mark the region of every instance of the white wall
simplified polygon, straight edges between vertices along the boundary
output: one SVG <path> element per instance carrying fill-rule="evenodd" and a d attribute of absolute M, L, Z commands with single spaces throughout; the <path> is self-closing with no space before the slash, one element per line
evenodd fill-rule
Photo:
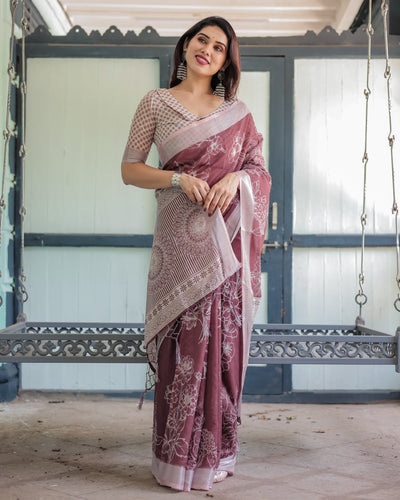
<path fill-rule="evenodd" d="M 350 59 L 334 60 L 312 60 L 297 60 L 295 64 L 294 193 L 294 233 L 359 233 L 362 195 L 362 159 L 364 151 L 364 134 L 365 100 L 363 93 L 366 79 L 366 61 Z M 384 60 L 373 60 L 371 68 L 371 89 L 369 119 L 370 128 L 368 149 L 369 153 L 367 201 L 368 205 L 368 233 L 389 233 L 393 231 L 393 218 L 391 214 L 391 179 L 389 158 L 386 93 L 386 81 L 383 77 Z M 392 82 L 393 126 L 395 133 L 400 127 L 400 60 L 391 60 L 393 77 Z"/>
<path fill-rule="evenodd" d="M 85 59 L 28 59 L 27 134 L 27 145 L 30 151 L 26 187 L 26 198 L 30 211 L 26 223 L 26 232 L 102 234 L 151 234 L 153 230 L 155 210 L 153 191 L 123 186 L 120 175 L 120 165 L 133 113 L 141 97 L 150 89 L 158 86 L 159 76 L 158 61 L 149 59 Z M 152 154 L 148 162 L 157 167 L 157 156 Z"/>
<path fill-rule="evenodd" d="M 295 66 L 294 226 L 294 233 L 309 234 L 361 234 L 360 216 L 362 205 L 365 99 L 363 93 L 366 76 L 366 60 L 350 60 L 297 60 Z M 293 249 L 293 323 L 354 324 L 358 311 L 354 298 L 358 290 L 358 275 L 360 271 L 360 249 L 315 248 L 311 249 Z M 372 62 L 370 109 L 369 156 L 367 198 L 367 234 L 394 233 L 394 219 L 391 212 L 392 204 L 391 172 L 389 159 L 386 93 L 386 82 L 383 77 L 384 60 Z M 400 322 L 400 314 L 392 307 L 398 292 L 396 282 L 396 256 L 394 248 L 367 248 L 365 256 L 365 290 L 369 301 L 362 311 L 368 327 L 394 334 Z M 392 367 L 313 366 L 293 365 L 293 386 L 295 390 L 325 390 L 400 389 L 400 377 Z M 400 131 L 400 61 L 395 59 L 391 62 L 393 77 L 393 132 Z M 400 197 L 399 184 L 395 187 Z"/>

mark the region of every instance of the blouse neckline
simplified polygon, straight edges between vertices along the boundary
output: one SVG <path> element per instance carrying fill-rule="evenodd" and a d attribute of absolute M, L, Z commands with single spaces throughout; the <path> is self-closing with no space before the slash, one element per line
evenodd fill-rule
<path fill-rule="evenodd" d="M 193 117 L 197 120 L 200 120 L 206 118 L 215 113 L 221 110 L 221 109 L 227 101 L 224 100 L 216 109 L 205 115 L 201 116 L 198 115 L 192 112 L 187 108 L 171 93 L 169 89 L 161 89 L 159 90 L 165 91 L 166 95 L 171 98 L 176 105 L 183 110 L 185 114 L 188 114 Z"/>

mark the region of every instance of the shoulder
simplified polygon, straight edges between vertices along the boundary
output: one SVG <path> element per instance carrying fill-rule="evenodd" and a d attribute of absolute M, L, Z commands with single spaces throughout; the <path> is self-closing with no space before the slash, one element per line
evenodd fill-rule
<path fill-rule="evenodd" d="M 155 100 L 157 97 L 158 89 L 155 89 L 148 91 L 143 97 L 140 102 L 140 105 L 144 105 L 142 104 L 148 105 L 152 105 Z"/>
<path fill-rule="evenodd" d="M 162 101 L 159 91 L 164 89 L 154 89 L 147 92 L 140 100 L 136 110 L 136 115 L 139 116 L 155 117 Z"/>
<path fill-rule="evenodd" d="M 242 101 L 238 99 L 237 100 L 238 112 L 250 127 L 255 127 L 255 122 L 252 114 L 250 110 L 246 104 Z"/>
<path fill-rule="evenodd" d="M 252 122 L 253 118 L 251 113 L 249 109 L 245 103 L 236 97 L 234 97 L 224 101 L 223 109 L 229 111 L 234 114 L 234 115 L 239 122 L 239 120 L 245 123 Z"/>
<path fill-rule="evenodd" d="M 224 109 L 228 109 L 230 108 L 241 114 L 242 117 L 248 115 L 252 116 L 246 104 L 241 100 L 235 96 L 228 99 L 226 99 L 222 105 Z"/>
<path fill-rule="evenodd" d="M 237 98 L 234 98 L 235 103 L 239 110 L 240 109 L 243 113 L 244 114 L 249 114 L 251 115 L 250 111 L 246 104 L 241 100 Z"/>
<path fill-rule="evenodd" d="M 145 106 L 149 109 L 150 108 L 154 113 L 157 109 L 161 107 L 170 100 L 172 99 L 172 95 L 170 93 L 168 89 L 162 88 L 158 88 L 149 91 L 142 99 L 140 103 L 141 106 Z"/>

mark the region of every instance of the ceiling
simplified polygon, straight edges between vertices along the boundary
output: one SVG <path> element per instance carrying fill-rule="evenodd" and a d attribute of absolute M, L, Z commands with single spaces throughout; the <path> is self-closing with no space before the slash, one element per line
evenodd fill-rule
<path fill-rule="evenodd" d="M 210 15 L 219 15 L 228 19 L 232 24 L 238 36 L 290 36 L 303 35 L 309 30 L 319 33 L 324 27 L 330 25 L 339 33 L 349 28 L 361 6 L 363 0 L 204 0 L 200 3 L 192 0 L 34 0 L 33 1 L 54 35 L 63 35 L 74 25 L 79 25 L 89 33 L 94 29 L 103 32 L 112 25 L 116 26 L 124 33 L 129 30 L 133 30 L 138 34 L 147 26 L 152 26 L 160 36 L 178 36 L 199 20 Z"/>

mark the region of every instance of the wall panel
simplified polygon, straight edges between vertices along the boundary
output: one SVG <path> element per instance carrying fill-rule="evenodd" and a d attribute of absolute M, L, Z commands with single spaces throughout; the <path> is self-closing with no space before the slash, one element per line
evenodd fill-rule
<path fill-rule="evenodd" d="M 150 259 L 150 249 L 76 248 L 41 248 L 33 247 L 26 250 L 26 269 L 30 298 L 25 308 L 29 321 L 122 322 L 144 322 L 147 274 Z M 145 364 L 133 365 L 128 364 L 114 365 L 108 364 L 84 365 L 75 363 L 50 365 L 22 364 L 22 388 L 40 390 L 141 390 L 144 386 Z"/>
<path fill-rule="evenodd" d="M 132 117 L 139 101 L 148 90 L 159 86 L 159 64 L 157 59 L 100 59 L 39 58 L 28 60 L 27 139 L 29 153 L 27 162 L 26 199 L 28 214 L 26 225 L 26 232 L 101 234 L 153 234 L 155 210 L 154 192 L 123 185 L 120 174 L 120 165 Z M 30 321 L 144 322 L 147 273 L 151 249 L 125 248 L 31 248 L 26 249 L 26 263 L 27 285 L 30 297 L 25 309 Z M 22 389 L 75 390 L 141 390 L 144 386 L 145 365 L 84 365 L 80 364 L 42 365 L 23 364 L 22 369 Z M 157 168 L 158 159 L 154 149 L 150 154 L 148 162 Z"/>
<path fill-rule="evenodd" d="M 354 59 L 300 59 L 295 61 L 294 182 L 294 234 L 361 234 L 360 217 L 362 206 L 365 101 L 363 91 L 366 85 L 366 61 Z M 292 319 L 294 323 L 325 324 L 354 324 L 358 311 L 354 298 L 358 290 L 358 277 L 360 270 L 360 248 L 294 248 L 293 255 Z M 369 115 L 370 125 L 368 140 L 369 157 L 367 183 L 367 234 L 393 233 L 392 192 L 389 149 L 387 140 L 388 122 L 383 60 L 373 60 L 371 67 Z M 395 279 L 396 269 L 395 248 L 367 248 L 365 260 L 365 290 L 369 301 L 362 311 L 367 326 L 394 334 L 400 322 L 400 315 L 392 306 L 398 292 Z M 298 390 L 400 390 L 400 377 L 392 367 L 317 366 L 293 365 L 293 389 Z M 393 77 L 392 86 L 393 126 L 395 135 L 400 129 L 400 59 L 391 60 Z M 397 193 L 399 188 L 397 175 Z"/>
<path fill-rule="evenodd" d="M 359 311 L 354 299 L 358 289 L 358 276 L 360 260 L 360 249 L 342 249 L 324 248 L 322 249 L 296 249 L 293 254 L 293 322 L 303 324 L 354 324 Z M 391 248 L 376 248 L 365 251 L 365 292 L 368 297 L 368 303 L 363 307 L 362 314 L 367 326 L 388 333 L 395 334 L 397 328 L 400 324 L 400 314 L 393 308 L 393 303 L 397 296 L 397 287 L 395 279 L 395 251 Z M 329 366 L 293 365 L 293 389 L 298 390 L 368 390 L 381 389 L 400 390 L 400 376 L 395 371 L 394 366 Z"/>
<path fill-rule="evenodd" d="M 366 78 L 366 61 L 354 59 L 305 59 L 295 61 L 294 206 L 294 233 L 359 233 L 362 198 L 364 138 L 365 99 L 363 94 Z M 384 60 L 373 60 L 371 67 L 371 89 L 369 117 L 370 128 L 368 145 L 369 159 L 368 167 L 367 210 L 368 216 L 367 231 L 371 233 L 389 233 L 393 231 L 391 174 L 388 141 L 388 123 L 386 97 L 386 81 L 383 76 Z M 395 133 L 400 129 L 400 59 L 392 60 L 393 86 L 393 125 Z"/>
<path fill-rule="evenodd" d="M 29 155 L 27 160 L 26 201 L 29 211 L 26 223 L 26 232 L 122 234 L 152 234 L 154 225 L 154 194 L 152 190 L 142 190 L 122 184 L 120 173 L 120 165 L 128 134 L 131 119 L 139 101 L 149 89 L 158 87 L 159 77 L 159 60 L 147 59 L 100 59 L 38 58 L 28 60 L 27 128 L 27 144 Z M 159 166 L 154 149 L 148 160 L 152 166 Z"/>

